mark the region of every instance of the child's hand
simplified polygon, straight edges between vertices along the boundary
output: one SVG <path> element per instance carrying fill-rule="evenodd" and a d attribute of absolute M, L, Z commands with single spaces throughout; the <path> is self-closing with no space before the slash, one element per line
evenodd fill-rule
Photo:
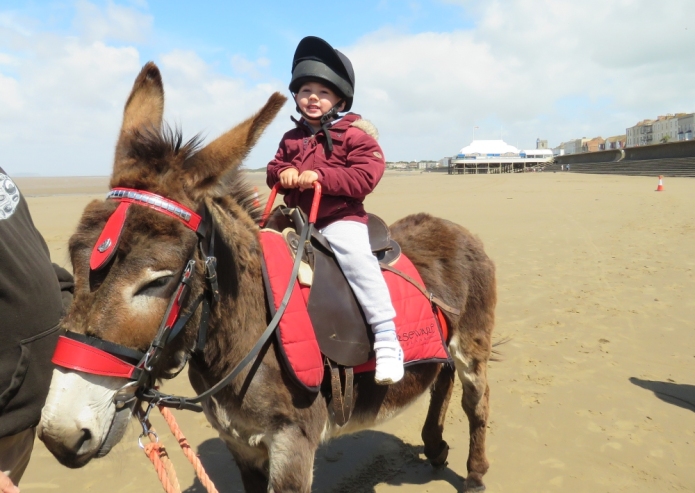
<path fill-rule="evenodd" d="M 291 167 L 284 170 L 279 174 L 280 184 L 284 189 L 290 189 L 297 188 L 298 184 L 298 178 L 299 174 L 296 168 Z"/>
<path fill-rule="evenodd" d="M 298 180 L 298 186 L 301 190 L 305 190 L 313 187 L 314 182 L 318 181 L 319 175 L 314 171 L 310 170 L 306 170 L 299 175 Z"/>

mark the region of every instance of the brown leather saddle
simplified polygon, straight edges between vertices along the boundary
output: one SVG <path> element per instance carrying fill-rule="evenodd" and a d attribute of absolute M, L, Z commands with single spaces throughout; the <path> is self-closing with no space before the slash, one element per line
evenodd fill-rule
<path fill-rule="evenodd" d="M 313 231 L 310 242 L 306 245 L 299 277 L 299 283 L 311 286 L 308 302 L 308 312 L 313 325 L 321 352 L 331 361 L 341 366 L 352 367 L 367 362 L 371 356 L 373 340 L 373 335 L 360 306 L 339 265 L 327 240 L 317 231 Z M 265 227 L 282 233 L 292 253 L 296 254 L 300 234 L 307 220 L 306 215 L 298 208 L 277 207 L 269 218 Z M 399 258 L 401 250 L 397 242 L 391 238 L 389 229 L 385 222 L 377 216 L 369 214 L 368 229 L 372 251 L 382 264 L 390 264 Z"/>

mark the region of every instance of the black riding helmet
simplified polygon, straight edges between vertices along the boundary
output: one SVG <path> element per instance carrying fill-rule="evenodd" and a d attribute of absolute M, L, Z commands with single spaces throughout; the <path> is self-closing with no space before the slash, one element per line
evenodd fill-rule
<path fill-rule="evenodd" d="M 294 95 L 298 92 L 304 82 L 311 80 L 317 80 L 329 86 L 337 95 L 342 97 L 345 103 L 344 111 L 349 111 L 352 105 L 354 93 L 355 77 L 351 62 L 344 54 L 334 48 L 323 39 L 313 36 L 309 36 L 302 39 L 297 46 L 292 63 L 292 77 L 288 88 Z"/>

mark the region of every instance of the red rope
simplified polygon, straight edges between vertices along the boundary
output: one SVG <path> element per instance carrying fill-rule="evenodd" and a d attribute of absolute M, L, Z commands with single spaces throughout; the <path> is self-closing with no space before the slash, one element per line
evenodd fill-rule
<path fill-rule="evenodd" d="M 205 471 L 203 466 L 199 459 L 198 455 L 192 450 L 187 440 L 181 431 L 172 413 L 166 408 L 158 405 L 158 409 L 169 426 L 171 431 L 177 440 L 184 454 L 192 465 L 199 480 L 209 493 L 218 493 L 218 491 Z"/>
<path fill-rule="evenodd" d="M 143 448 L 146 455 L 153 464 L 157 473 L 159 479 L 166 493 L 181 493 L 180 486 L 171 462 L 165 449 L 162 445 L 155 441 L 157 439 L 152 437 L 152 432 L 149 436 L 151 443 L 146 444 Z M 150 430 L 154 431 L 151 427 Z"/>
<path fill-rule="evenodd" d="M 154 428 L 148 422 L 147 425 L 150 432 L 148 436 L 152 442 L 143 447 L 146 455 L 153 464 L 160 480 L 166 493 L 181 493 L 180 486 L 174 469 L 167 452 L 163 445 L 157 442 L 157 440 Z M 158 406 L 159 410 L 179 444 L 184 454 L 192 465 L 199 480 L 209 493 L 218 493 L 218 491 L 205 471 L 203 466 L 199 459 L 198 455 L 192 450 L 187 440 L 181 431 L 172 413 L 166 408 Z"/>

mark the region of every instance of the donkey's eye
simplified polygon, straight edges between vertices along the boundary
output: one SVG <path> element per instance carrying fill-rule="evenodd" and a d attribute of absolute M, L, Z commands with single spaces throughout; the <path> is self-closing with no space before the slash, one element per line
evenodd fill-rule
<path fill-rule="evenodd" d="M 165 297 L 171 294 L 171 284 L 174 277 L 172 274 L 167 276 L 163 276 L 149 282 L 136 291 L 135 296 Z"/>

